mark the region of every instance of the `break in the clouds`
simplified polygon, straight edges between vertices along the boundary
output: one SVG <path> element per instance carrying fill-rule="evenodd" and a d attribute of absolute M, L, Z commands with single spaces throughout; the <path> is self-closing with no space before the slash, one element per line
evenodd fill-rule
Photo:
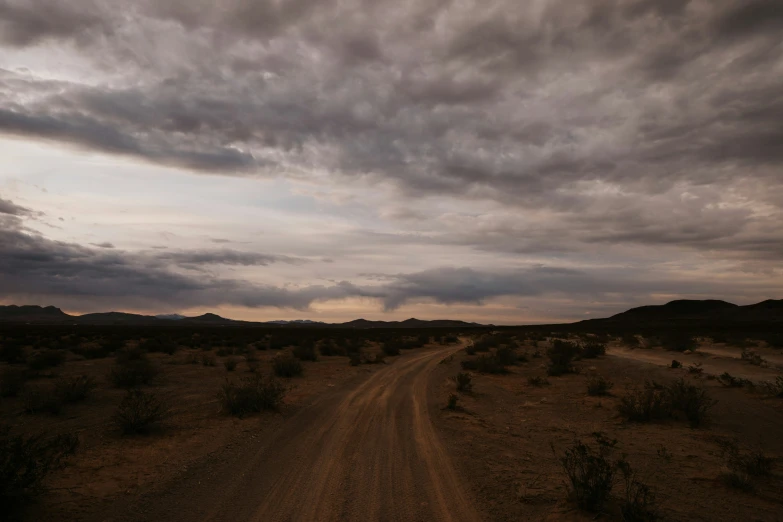
<path fill-rule="evenodd" d="M 117 0 L 0 0 L 0 131 L 4 136 L 0 175 L 4 275 L 2 300 L 61 303 L 81 309 L 107 305 L 148 310 L 224 306 L 252 318 L 290 308 L 334 318 L 352 316 L 455 315 L 506 322 L 577 317 L 675 297 L 714 297 L 742 301 L 780 296 L 783 230 L 783 5 L 779 0 L 599 0 L 404 2 L 232 0 L 228 2 Z"/>

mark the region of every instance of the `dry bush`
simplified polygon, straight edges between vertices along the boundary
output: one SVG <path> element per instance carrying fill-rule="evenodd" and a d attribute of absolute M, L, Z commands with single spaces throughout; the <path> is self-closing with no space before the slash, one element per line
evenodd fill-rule
<path fill-rule="evenodd" d="M 628 420 L 638 422 L 644 422 L 664 419 L 670 417 L 672 412 L 671 404 L 666 388 L 652 381 L 646 380 L 642 389 L 634 388 L 630 390 L 621 398 L 618 407 L 619 413 Z"/>
<path fill-rule="evenodd" d="M 581 353 L 581 357 L 585 359 L 596 358 L 606 354 L 606 348 L 605 344 L 594 342 L 590 342 L 585 344 L 582 348 Z"/>
<path fill-rule="evenodd" d="M 275 410 L 279 408 L 286 391 L 286 387 L 272 376 L 265 377 L 255 374 L 249 377 L 242 379 L 239 383 L 226 381 L 219 392 L 218 397 L 224 411 L 232 415 L 240 417 L 265 410 Z"/>
<path fill-rule="evenodd" d="M 204 352 L 201 357 L 202 365 L 209 367 L 214 367 L 217 363 L 217 359 L 215 353 L 211 352 Z"/>
<path fill-rule="evenodd" d="M 502 374 L 507 373 L 506 367 L 495 355 L 483 354 L 473 359 L 461 361 L 461 367 L 465 370 L 470 370 L 482 373 L 497 374 Z"/>
<path fill-rule="evenodd" d="M 350 352 L 349 355 L 349 364 L 352 366 L 357 366 L 361 364 L 362 360 L 361 354 L 358 352 Z"/>
<path fill-rule="evenodd" d="M 11 435 L 9 427 L 0 425 L 0 512 L 6 517 L 26 506 L 31 500 L 43 491 L 43 480 L 51 471 L 62 468 L 65 464 L 67 457 L 73 454 L 78 446 L 79 441 L 76 435 L 68 434 L 51 437 L 40 435 L 29 437 Z"/>
<path fill-rule="evenodd" d="M 276 376 L 281 377 L 290 377 L 301 376 L 303 373 L 303 367 L 301 361 L 289 353 L 279 354 L 273 358 L 272 363 L 273 370 Z"/>
<path fill-rule="evenodd" d="M 576 373 L 576 369 L 573 365 L 573 360 L 580 354 L 581 350 L 579 346 L 574 343 L 559 340 L 555 340 L 552 347 L 547 350 L 547 355 L 550 359 L 550 363 L 547 368 L 548 375 L 553 376 L 558 376 L 569 373 Z"/>
<path fill-rule="evenodd" d="M 19 368 L 8 367 L 3 370 L 3 372 L 0 378 L 0 397 L 16 397 L 23 389 L 28 376 L 25 371 Z"/>
<path fill-rule="evenodd" d="M 735 377 L 728 373 L 729 372 L 725 372 L 716 378 L 721 384 L 727 387 L 752 387 L 753 385 L 752 381 L 743 378 Z"/>
<path fill-rule="evenodd" d="M 235 358 L 231 357 L 229 357 L 223 361 L 224 366 L 227 371 L 233 371 L 235 370 L 238 363 L 238 362 Z"/>
<path fill-rule="evenodd" d="M 672 360 L 670 367 L 674 369 L 682 368 L 682 366 L 683 366 L 681 362 L 676 360 Z"/>
<path fill-rule="evenodd" d="M 447 405 L 447 409 L 454 410 L 459 409 L 458 404 L 459 396 L 453 393 L 452 393 L 450 394 L 449 395 Z"/>
<path fill-rule="evenodd" d="M 472 391 L 472 376 L 468 373 L 464 372 L 460 372 L 453 378 L 454 380 L 458 391 L 467 392 Z"/>
<path fill-rule="evenodd" d="M 576 440 L 573 446 L 567 449 L 564 454 L 559 460 L 567 476 L 570 493 L 579 508 L 591 512 L 600 512 L 608 499 L 613 487 L 615 466 L 610 459 L 610 454 L 617 441 L 608 439 L 599 433 L 594 434 L 597 445 L 597 450 L 592 448 L 580 440 Z"/>
<path fill-rule="evenodd" d="M 692 427 L 697 427 L 705 423 L 708 417 L 709 410 L 716 404 L 716 401 L 712 400 L 706 390 L 700 387 L 685 382 L 685 379 L 679 379 L 667 388 L 667 391 L 672 409 L 683 413 Z"/>
<path fill-rule="evenodd" d="M 301 361 L 317 361 L 318 359 L 316 348 L 314 343 L 310 341 L 306 342 L 303 342 L 299 345 L 295 346 L 292 350 L 292 355 Z"/>
<path fill-rule="evenodd" d="M 654 522 L 661 519 L 661 515 L 657 510 L 655 506 L 655 495 L 652 489 L 647 485 L 640 481 L 628 462 L 622 459 L 617 462 L 617 467 L 620 471 L 623 477 L 624 487 L 624 496 L 620 506 L 623 522 Z"/>
<path fill-rule="evenodd" d="M 610 394 L 610 391 L 614 384 L 613 382 L 601 375 L 596 375 L 588 378 L 587 383 L 587 389 L 588 395 L 595 396 L 606 396 Z"/>
<path fill-rule="evenodd" d="M 137 389 L 133 389 L 128 392 L 121 402 L 113 418 L 114 422 L 124 435 L 147 433 L 154 427 L 171 415 L 168 405 L 153 393 Z"/>
<path fill-rule="evenodd" d="M 62 398 L 65 403 L 71 403 L 83 401 L 88 397 L 97 386 L 95 379 L 89 376 L 83 375 L 79 376 L 58 378 L 55 382 L 55 393 Z"/>
<path fill-rule="evenodd" d="M 118 352 L 115 363 L 109 374 L 110 380 L 115 387 L 126 388 L 130 388 L 144 384 L 149 384 L 159 371 L 148 358 L 145 352 L 135 349 L 127 349 Z"/>
<path fill-rule="evenodd" d="M 30 414 L 49 413 L 55 415 L 60 413 L 64 404 L 63 398 L 55 392 L 54 387 L 41 388 L 43 387 L 32 387 L 24 390 L 21 397 L 24 412 Z"/>
<path fill-rule="evenodd" d="M 547 378 L 543 376 L 534 376 L 532 377 L 528 377 L 527 381 L 530 386 L 540 387 L 545 386 L 550 384 Z"/>
<path fill-rule="evenodd" d="M 260 364 L 258 359 L 254 356 L 249 354 L 249 355 L 245 356 L 245 360 L 249 371 L 254 373 L 258 369 Z"/>

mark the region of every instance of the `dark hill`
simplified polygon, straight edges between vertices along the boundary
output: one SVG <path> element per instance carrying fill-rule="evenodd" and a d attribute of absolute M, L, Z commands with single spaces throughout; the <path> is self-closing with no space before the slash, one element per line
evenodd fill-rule
<path fill-rule="evenodd" d="M 25 305 L 21 306 L 13 305 L 4 306 L 0 305 L 0 322 L 61 322 L 73 317 L 56 307 L 52 306 L 43 307 L 34 305 Z"/>

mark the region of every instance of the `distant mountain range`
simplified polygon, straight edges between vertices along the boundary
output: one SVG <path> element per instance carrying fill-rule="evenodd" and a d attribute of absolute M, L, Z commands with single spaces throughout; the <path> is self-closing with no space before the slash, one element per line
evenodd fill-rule
<path fill-rule="evenodd" d="M 329 327 L 339 327 L 363 329 L 376 328 L 424 328 L 447 327 L 461 328 L 486 326 L 480 324 L 449 320 L 426 321 L 411 318 L 405 321 L 371 321 L 360 319 L 344 323 L 327 323 L 308 320 L 278 320 L 266 322 L 253 322 L 228 319 L 215 314 L 209 313 L 194 317 L 188 317 L 177 314 L 146 315 L 118 312 L 91 313 L 82 315 L 70 315 L 53 306 L 42 307 L 33 305 L 18 306 L 14 305 L 0 306 L 0 324 L 72 324 L 95 325 L 205 325 L 246 326 L 272 326 L 285 327 L 292 326 Z"/>
<path fill-rule="evenodd" d="M 172 325 L 202 325 L 295 327 L 336 327 L 362 329 L 387 328 L 462 328 L 494 326 L 454 320 L 421 320 L 413 318 L 402 321 L 374 321 L 359 319 L 343 323 L 326 323 L 307 320 L 253 322 L 232 320 L 210 313 L 194 317 L 187 317 L 177 314 L 165 314 L 154 316 L 117 312 L 92 313 L 77 316 L 67 314 L 53 306 L 42 307 L 30 305 L 24 306 L 0 306 L 0 323 L 115 325 Z M 647 327 L 726 326 L 761 325 L 783 328 L 783 300 L 767 300 L 756 304 L 741 306 L 721 300 L 676 300 L 662 305 L 654 305 L 637 307 L 604 319 L 592 319 L 576 323 L 572 326 L 593 326 L 603 328 L 643 326 Z"/>
<path fill-rule="evenodd" d="M 668 326 L 685 327 L 759 325 L 783 327 L 783 300 L 770 300 L 743 306 L 720 300 L 677 300 L 661 305 L 653 305 L 637 307 L 604 319 L 592 319 L 576 323 L 583 326 L 590 325 L 605 327 L 621 327 L 639 325 L 651 327 L 664 327 Z"/>

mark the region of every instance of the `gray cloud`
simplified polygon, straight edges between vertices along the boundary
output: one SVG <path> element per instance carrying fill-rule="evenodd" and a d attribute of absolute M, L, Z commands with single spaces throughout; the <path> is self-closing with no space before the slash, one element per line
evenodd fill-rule
<path fill-rule="evenodd" d="M 489 2 L 334 2 L 236 0 L 218 5 L 200 1 L 154 1 L 0 0 L 0 44 L 10 52 L 52 46 L 95 69 L 95 77 L 71 81 L 36 71 L 0 70 L 0 133 L 69 144 L 76 147 L 215 175 L 282 176 L 313 183 L 368 188 L 388 193 L 378 218 L 405 225 L 398 231 L 361 230 L 352 234 L 368 241 L 352 248 L 365 250 L 437 244 L 470 248 L 478 252 L 511 253 L 582 261 L 599 248 L 605 265 L 626 246 L 676 250 L 730 263 L 773 263 L 783 259 L 783 194 L 779 177 L 783 163 L 783 87 L 782 8 L 779 0 L 557 0 L 543 3 L 496 0 Z M 514 288 L 516 295 L 537 295 L 565 280 L 575 285 L 581 275 L 505 271 L 504 275 L 444 270 L 396 279 L 373 290 L 390 310 L 413 299 L 474 303 L 503 295 L 502 288 Z M 252 266 L 294 262 L 298 259 L 236 251 L 211 249 L 147 254 L 143 262 L 192 267 L 207 265 Z M 452 208 L 441 213 L 416 210 L 408 203 L 426 198 L 450 200 Z M 356 286 L 311 292 L 362 294 Z M 20 211 L 0 200 L 0 213 L 23 217 Z"/>
<path fill-rule="evenodd" d="M 15 204 L 11 201 L 0 198 L 0 214 L 4 214 L 14 216 L 22 216 L 30 214 L 30 210 Z"/>

